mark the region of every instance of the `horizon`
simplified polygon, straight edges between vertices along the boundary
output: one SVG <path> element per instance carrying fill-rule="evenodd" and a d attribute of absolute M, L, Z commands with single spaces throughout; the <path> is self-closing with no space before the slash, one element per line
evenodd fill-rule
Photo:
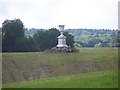
<path fill-rule="evenodd" d="M 120 29 L 115 29 L 103 28 L 66 28 L 63 30 L 74 29 L 85 29 L 89 30 L 87 29 L 91 30 L 89 29 L 96 30 L 113 30 L 111 31 L 115 30 L 119 30 Z M 30 28 L 24 27 L 24 29 L 29 29 L 27 30 L 32 29 L 39 29 L 48 30 L 52 28 L 60 29 L 58 28 L 60 27 L 55 28 L 57 27 L 50 27 L 46 29 L 47 28 L 37 28 L 39 27 L 35 28 L 37 27 L 32 27 Z M 1 30 L 3 28 L 1 27 L 0 27 Z"/>
<path fill-rule="evenodd" d="M 89 29 L 96 30 L 119 30 L 117 29 L 109 29 L 105 28 L 101 29 L 91 28 L 66 28 L 63 30 L 74 29 L 87 29 L 91 30 Z M 53 28 L 54 28 L 56 27 L 52 27 L 47 29 L 45 28 L 24 28 L 29 30 L 30 29 L 42 29 L 47 30 Z M 59 28 L 55 28 L 57 29 L 59 29 Z"/>

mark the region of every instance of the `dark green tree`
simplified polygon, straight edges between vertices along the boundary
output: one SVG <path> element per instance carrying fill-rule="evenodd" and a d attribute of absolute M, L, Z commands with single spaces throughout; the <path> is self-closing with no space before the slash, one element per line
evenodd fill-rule
<path fill-rule="evenodd" d="M 33 36 L 37 43 L 38 50 L 41 51 L 52 48 L 53 47 L 57 45 L 57 36 L 59 35 L 59 31 L 55 28 L 52 28 L 46 31 L 39 31 L 35 34 L 33 35 L 35 36 Z"/>
<path fill-rule="evenodd" d="M 60 33 L 56 28 L 52 28 L 46 31 L 39 31 L 33 36 L 35 40 L 36 41 L 38 46 L 37 45 L 38 49 L 38 50 L 43 51 L 48 49 L 52 49 L 51 48 L 56 46 L 58 41 L 57 38 L 60 34 Z M 63 33 L 66 35 L 67 39 L 67 45 L 71 47 L 74 47 L 74 37 L 66 32 L 67 33 Z"/>
<path fill-rule="evenodd" d="M 63 34 L 67 37 L 66 42 L 67 45 L 73 48 L 74 46 L 75 41 L 74 40 L 74 36 L 73 36 L 67 32 L 66 32 Z"/>
<path fill-rule="evenodd" d="M 118 34 L 116 39 L 117 47 L 120 47 L 120 31 L 118 31 Z"/>
<path fill-rule="evenodd" d="M 38 51 L 36 46 L 37 44 L 34 39 L 35 38 L 28 36 L 30 37 L 26 37 L 18 39 L 15 44 L 13 48 L 14 51 L 17 52 L 31 52 Z"/>
<path fill-rule="evenodd" d="M 12 20 L 5 20 L 2 24 L 2 51 L 4 52 L 8 52 L 15 51 L 13 49 L 15 44 L 17 40 L 24 37 L 24 26 L 21 20 L 19 19 L 16 19 Z"/>

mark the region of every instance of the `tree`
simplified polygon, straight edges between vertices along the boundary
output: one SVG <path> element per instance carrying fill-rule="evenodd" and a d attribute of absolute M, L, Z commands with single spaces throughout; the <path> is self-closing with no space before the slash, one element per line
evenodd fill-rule
<path fill-rule="evenodd" d="M 92 40 L 88 41 L 88 45 L 87 43 L 88 47 L 93 47 L 97 44 L 102 42 L 100 41 L 102 40 L 98 39 L 94 38 L 96 39 L 90 39 Z"/>
<path fill-rule="evenodd" d="M 39 31 L 35 34 L 33 35 L 35 36 L 33 36 L 37 43 L 38 50 L 42 51 L 48 49 L 49 49 L 57 45 L 57 36 L 59 35 L 59 31 L 55 28 L 52 28 L 46 31 Z"/>
<path fill-rule="evenodd" d="M 13 51 L 18 52 L 31 52 L 38 51 L 36 46 L 37 44 L 34 39 L 35 38 L 28 36 L 30 37 L 27 37 L 21 38 L 17 40 L 14 46 Z"/>
<path fill-rule="evenodd" d="M 94 47 L 102 47 L 102 43 L 98 43 L 97 45 L 96 43 Z"/>
<path fill-rule="evenodd" d="M 2 47 L 3 45 L 2 50 L 4 52 L 9 52 L 13 51 L 13 48 L 17 40 L 23 37 L 24 37 L 24 26 L 21 20 L 19 19 L 16 19 L 12 20 L 5 20 L 2 24 Z"/>
<path fill-rule="evenodd" d="M 67 32 L 65 32 L 65 36 L 67 37 L 66 42 L 67 45 L 71 47 L 74 47 L 74 42 L 75 44 L 74 40 L 74 36 L 73 36 Z"/>
<path fill-rule="evenodd" d="M 60 33 L 56 28 L 52 28 L 46 31 L 39 31 L 33 36 L 35 40 L 36 41 L 38 46 L 37 45 L 38 49 L 38 50 L 43 51 L 47 49 L 51 49 L 51 48 L 56 46 L 58 43 L 56 42 L 58 42 L 57 38 L 60 34 Z M 67 33 L 64 33 L 67 38 L 67 45 L 73 47 L 74 47 L 74 37 L 66 32 Z"/>

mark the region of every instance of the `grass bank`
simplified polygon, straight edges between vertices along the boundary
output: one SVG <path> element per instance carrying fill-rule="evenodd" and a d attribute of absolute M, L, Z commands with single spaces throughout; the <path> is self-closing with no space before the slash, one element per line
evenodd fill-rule
<path fill-rule="evenodd" d="M 7 88 L 118 88 L 118 75 L 116 73 L 118 72 L 112 71 L 102 71 L 98 72 L 86 73 L 82 74 L 72 75 L 61 76 L 57 77 L 45 78 L 41 80 L 27 81 L 26 83 L 26 81 L 18 83 L 15 83 L 3 84 L 3 89 L 4 87 Z"/>
<path fill-rule="evenodd" d="M 85 84 L 86 83 L 90 84 L 93 78 L 94 81 L 94 73 L 95 75 L 95 83 L 99 81 L 99 80 L 103 80 L 99 83 L 97 83 L 100 88 L 102 83 L 104 84 L 104 78 L 109 78 L 111 78 L 111 79 L 107 81 L 107 79 L 106 80 L 106 84 L 107 82 L 109 86 L 110 87 L 114 87 L 118 85 L 116 84 L 112 78 L 114 78 L 116 77 L 117 73 L 109 72 L 112 71 L 116 71 L 118 68 L 118 49 L 116 48 L 82 48 L 81 47 L 80 52 L 74 53 L 59 53 L 39 52 L 25 52 L 7 53 L 3 53 L 2 56 L 3 82 L 3 86 L 7 87 L 12 86 L 18 86 L 19 88 L 19 85 L 16 85 L 18 83 L 21 85 L 23 83 L 26 82 L 26 86 L 24 87 L 27 87 L 27 82 L 29 83 L 28 86 L 30 87 L 29 82 L 31 81 L 37 83 L 41 83 L 41 87 L 46 87 L 42 84 L 48 85 L 46 83 L 47 81 L 52 82 L 51 79 L 49 80 L 48 78 L 53 78 L 53 82 L 55 82 L 54 79 L 54 78 L 58 78 L 58 82 L 59 81 L 59 77 L 64 78 L 64 77 L 67 78 L 76 77 L 78 80 L 78 85 L 82 85 L 81 84 L 80 82 L 82 82 L 80 77 L 82 76 L 86 76 L 87 77 L 83 79 L 84 82 L 85 80 L 87 81 L 82 83 L 85 85 L 80 86 L 80 87 L 89 86 Z M 75 80 L 71 79 L 68 81 L 70 82 L 74 85 L 76 85 Z M 93 75 L 90 77 L 92 77 L 90 81 L 89 75 Z M 113 82 L 114 84 L 113 85 L 108 83 L 110 82 L 111 83 Z M 61 87 L 63 86 L 61 84 L 57 84 Z M 52 86 L 54 83 L 52 83 L 50 87 L 52 87 Z M 12 85 L 12 84 L 13 82 L 15 85 Z M 100 79 L 100 77 L 103 78 L 103 79 Z M 58 87 L 59 86 L 55 86 L 53 87 Z M 73 88 L 74 86 L 71 85 Z M 106 77 L 104 76 L 105 74 L 106 76 Z M 85 79 L 87 78 L 88 76 L 88 79 Z M 118 78 L 114 79 L 117 80 L 117 79 Z M 22 82 L 21 84 L 19 83 L 21 82 Z M 49 86 L 50 85 L 46 86 L 49 87 Z M 97 86 L 97 85 L 95 86 L 96 88 Z M 104 86 L 107 87 L 107 85 Z M 75 86 L 76 87 L 78 87 L 79 86 Z M 91 86 L 91 87 L 95 87 L 93 86 Z M 46 82 L 43 81 L 45 80 Z M 12 83 L 10 84 L 7 83 Z"/>

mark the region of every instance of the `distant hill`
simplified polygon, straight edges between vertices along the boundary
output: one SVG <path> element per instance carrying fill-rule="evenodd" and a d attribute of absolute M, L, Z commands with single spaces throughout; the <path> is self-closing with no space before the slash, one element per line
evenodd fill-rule
<path fill-rule="evenodd" d="M 66 31 L 74 36 L 74 39 L 77 44 L 80 44 L 80 46 L 87 47 L 93 47 L 97 44 L 101 43 L 101 46 L 104 47 L 114 47 L 118 46 L 117 38 L 118 34 L 118 30 L 114 30 L 104 29 L 67 29 Z"/>
<path fill-rule="evenodd" d="M 28 29 L 26 27 L 25 31 L 25 35 L 28 36 L 32 36 L 39 31 L 44 31 L 46 29 L 36 29 L 34 28 Z"/>
<path fill-rule="evenodd" d="M 77 46 L 88 47 L 94 47 L 98 45 L 99 47 L 99 45 L 103 47 L 118 47 L 117 37 L 118 35 L 118 30 L 102 29 L 66 29 L 65 31 L 74 36 L 75 45 Z M 45 29 L 37 29 L 34 28 L 30 29 L 26 29 L 25 31 L 25 35 L 28 36 L 32 36 L 39 31 L 45 31 Z"/>

